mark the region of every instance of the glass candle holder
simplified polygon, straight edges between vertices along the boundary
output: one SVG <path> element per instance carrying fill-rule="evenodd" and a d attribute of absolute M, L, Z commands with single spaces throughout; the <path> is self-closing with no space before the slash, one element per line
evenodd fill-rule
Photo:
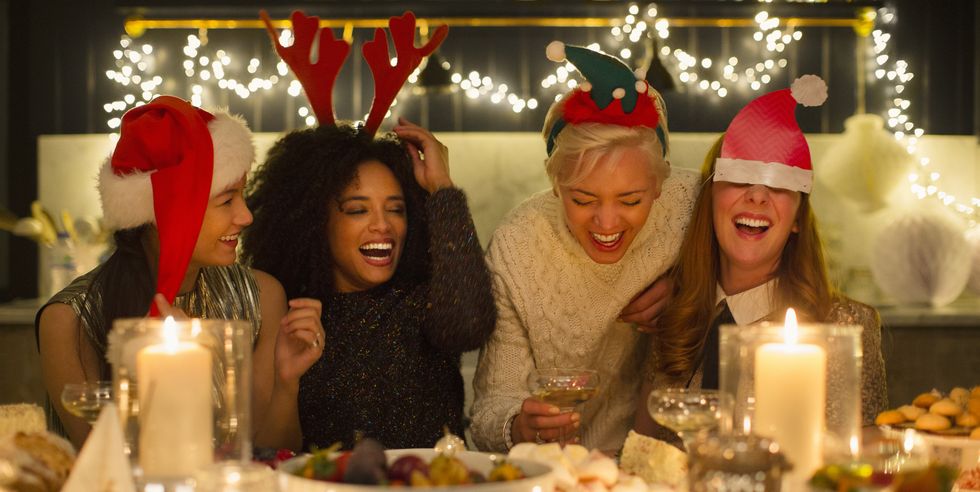
<path fill-rule="evenodd" d="M 860 451 L 861 403 L 862 327 L 831 324 L 796 324 L 795 315 L 784 324 L 766 323 L 745 326 L 727 325 L 720 327 L 720 389 L 731 395 L 729 414 L 736 433 L 753 434 L 774 439 L 794 469 L 786 477 L 795 482 L 806 481 L 827 459 L 838 461 L 847 456 L 856 457 Z"/>
<path fill-rule="evenodd" d="M 783 474 L 789 468 L 775 441 L 751 435 L 737 434 L 719 434 L 701 433 L 689 447 L 689 470 L 688 475 L 689 489 L 693 492 L 754 491 L 780 492 Z"/>
<path fill-rule="evenodd" d="M 252 345 L 247 321 L 193 319 L 177 321 L 171 319 L 134 318 L 117 320 L 108 338 L 108 359 L 113 368 L 113 389 L 123 425 L 127 448 L 138 479 L 150 483 L 177 483 L 189 479 L 200 469 L 218 461 L 236 460 L 245 461 L 251 459 L 251 359 Z"/>

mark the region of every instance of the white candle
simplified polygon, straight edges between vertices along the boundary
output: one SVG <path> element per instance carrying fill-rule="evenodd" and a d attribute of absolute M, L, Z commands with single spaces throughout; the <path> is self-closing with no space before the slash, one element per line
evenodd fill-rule
<path fill-rule="evenodd" d="M 180 342 L 177 337 L 177 324 L 170 316 L 164 323 L 164 343 L 146 347 L 138 352 L 136 362 L 140 411 L 139 462 L 146 477 L 179 477 L 192 475 L 199 467 L 213 463 L 213 423 L 211 393 L 211 352 L 194 342 Z"/>
<path fill-rule="evenodd" d="M 808 479 L 822 464 L 821 448 L 825 425 L 826 381 L 826 354 L 823 348 L 816 345 L 798 343 L 798 329 L 794 310 L 788 309 L 784 329 L 785 343 L 773 343 L 763 345 L 757 349 L 755 359 L 755 404 L 754 431 L 760 435 L 775 439 L 793 466 L 790 476 L 798 480 Z"/>

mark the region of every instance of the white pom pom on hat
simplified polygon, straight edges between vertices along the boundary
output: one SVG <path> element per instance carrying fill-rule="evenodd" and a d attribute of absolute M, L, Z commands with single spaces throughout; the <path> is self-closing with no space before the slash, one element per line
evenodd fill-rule
<path fill-rule="evenodd" d="M 796 79 L 791 86 L 791 93 L 793 97 L 798 103 L 808 107 L 820 106 L 825 102 L 828 96 L 828 88 L 826 82 L 818 76 L 810 74 L 806 74 Z"/>
<path fill-rule="evenodd" d="M 560 41 L 553 41 L 547 45 L 546 50 L 546 55 L 549 60 L 556 62 L 561 62 L 566 60 L 565 44 Z"/>

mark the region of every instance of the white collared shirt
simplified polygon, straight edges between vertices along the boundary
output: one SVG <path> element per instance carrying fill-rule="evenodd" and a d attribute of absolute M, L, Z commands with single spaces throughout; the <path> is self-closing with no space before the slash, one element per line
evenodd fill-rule
<path fill-rule="evenodd" d="M 774 279 L 760 285 L 739 293 L 731 295 L 726 294 L 720 284 L 716 284 L 716 306 L 722 301 L 726 301 L 736 323 L 741 326 L 757 322 L 771 314 L 772 310 L 773 292 L 775 281 Z"/>

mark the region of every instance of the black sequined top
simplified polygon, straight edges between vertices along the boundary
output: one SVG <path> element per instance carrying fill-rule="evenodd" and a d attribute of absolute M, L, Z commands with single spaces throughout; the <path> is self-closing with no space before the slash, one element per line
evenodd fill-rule
<path fill-rule="evenodd" d="M 426 213 L 431 270 L 427 280 L 395 279 L 367 291 L 332 295 L 322 301 L 326 343 L 322 357 L 301 377 L 298 404 L 304 448 L 329 446 L 340 441 L 346 450 L 352 447 L 357 430 L 391 448 L 431 447 L 443 434 L 443 426 L 462 436 L 464 392 L 460 368 L 460 353 L 480 347 L 495 327 L 496 315 L 490 279 L 463 192 L 454 188 L 440 190 L 426 200 Z"/>

